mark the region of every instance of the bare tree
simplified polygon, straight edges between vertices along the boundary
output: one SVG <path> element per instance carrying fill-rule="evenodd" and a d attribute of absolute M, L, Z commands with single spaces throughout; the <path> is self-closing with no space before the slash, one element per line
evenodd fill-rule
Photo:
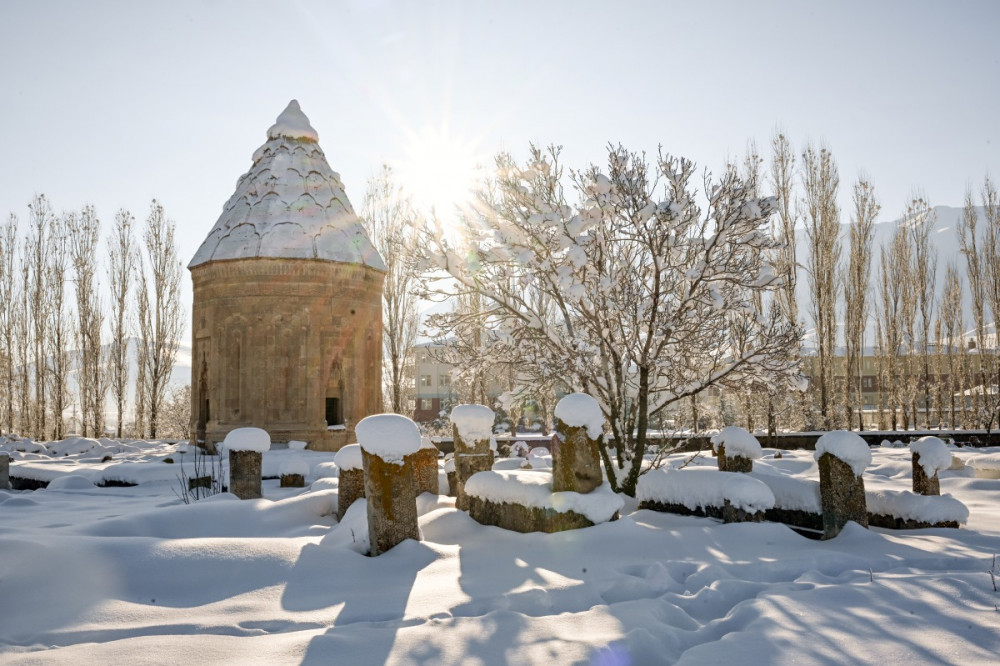
<path fill-rule="evenodd" d="M 764 381 L 798 373 L 788 354 L 798 331 L 754 306 L 754 290 L 774 291 L 780 282 L 766 258 L 777 245 L 767 228 L 776 201 L 751 197 L 747 186 L 731 168 L 714 182 L 707 175 L 708 211 L 698 207 L 690 180 L 695 168 L 691 161 L 662 154 L 652 172 L 643 155 L 610 146 L 606 171 L 593 166 L 571 175 L 572 186 L 581 203 L 571 206 L 565 198 L 558 150 L 532 147 L 528 162 L 520 166 L 506 153 L 497 157 L 497 199 L 485 202 L 468 227 L 472 252 L 459 252 L 441 232 L 428 239 L 429 259 L 451 278 L 429 281 L 428 288 L 448 293 L 452 286 L 481 294 L 483 308 L 478 314 L 500 338 L 514 341 L 508 347 L 526 367 L 540 357 L 558 368 L 567 386 L 593 394 L 601 404 L 613 438 L 600 446 L 605 469 L 613 489 L 634 495 L 650 421 L 667 408 L 722 382 L 754 377 Z M 743 354 L 736 353 L 731 335 L 736 314 L 754 342 Z M 453 312 L 438 316 L 435 323 L 445 332 L 457 323 Z M 547 296 L 544 302 L 526 298 L 527 286 Z"/>
<path fill-rule="evenodd" d="M 904 228 L 897 228 L 888 250 L 884 246 L 881 251 L 880 274 L 880 306 L 878 314 L 879 359 L 880 399 L 888 409 L 891 429 L 897 430 L 898 410 L 902 402 L 903 369 L 900 354 L 904 342 L 905 320 L 905 302 L 910 261 L 910 248 Z"/>
<path fill-rule="evenodd" d="M 47 373 L 52 411 L 52 438 L 58 440 L 64 436 L 64 415 L 68 397 L 69 349 L 72 333 L 66 301 L 66 280 L 69 267 L 69 229 L 73 212 L 58 218 L 53 218 L 50 229 L 48 261 L 46 276 L 49 320 L 45 328 L 45 355 L 49 368 Z"/>
<path fill-rule="evenodd" d="M 1000 418 L 1000 194 L 994 181 L 987 174 L 981 191 L 982 203 L 985 218 L 984 237 L 984 266 L 985 290 L 993 320 L 993 332 L 989 345 L 983 340 L 980 355 L 984 368 L 982 373 L 985 377 L 983 392 L 985 406 L 984 417 L 988 433 Z"/>
<path fill-rule="evenodd" d="M 772 140 L 772 160 L 770 174 L 770 180 L 777 203 L 775 221 L 774 234 L 781 244 L 777 250 L 774 265 L 776 273 L 782 277 L 781 287 L 777 293 L 778 300 L 789 322 L 798 325 L 798 307 L 795 292 L 797 268 L 796 249 L 796 227 L 797 217 L 794 211 L 794 186 L 795 158 L 790 142 L 783 134 L 777 133 Z"/>
<path fill-rule="evenodd" d="M 383 382 L 390 409 L 395 413 L 406 414 L 413 394 L 407 376 L 407 367 L 412 364 L 412 350 L 416 339 L 419 322 L 416 293 L 417 282 L 413 259 L 413 245 L 416 240 L 417 215 L 411 203 L 394 181 L 391 169 L 383 165 L 381 172 L 369 179 L 362 209 L 362 218 L 369 237 L 385 262 L 386 270 L 382 293 L 383 345 Z"/>
<path fill-rule="evenodd" d="M 15 346 L 17 350 L 17 384 L 22 388 L 18 393 L 19 398 L 18 413 L 18 428 L 23 434 L 32 435 L 35 421 L 31 391 L 32 374 L 30 365 L 33 349 L 31 333 L 32 329 L 30 315 L 31 276 L 29 266 L 31 257 L 30 242 L 25 238 L 21 255 L 21 283 L 15 321 Z"/>
<path fill-rule="evenodd" d="M 831 407 L 833 387 L 833 358 L 836 340 L 836 305 L 837 297 L 836 278 L 841 249 L 839 238 L 839 209 L 837 203 L 839 177 L 837 165 L 829 149 L 822 147 L 818 150 L 809 144 L 803 154 L 802 175 L 805 194 L 804 202 L 806 211 L 805 226 L 810 251 L 807 268 L 811 299 L 810 304 L 815 331 L 819 364 L 818 387 L 822 425 L 826 429 L 834 423 Z"/>
<path fill-rule="evenodd" d="M 84 437 L 91 431 L 95 437 L 103 434 L 107 373 L 103 362 L 102 339 L 103 314 L 96 275 L 100 223 L 93 206 L 85 206 L 79 215 L 70 217 L 71 258 L 74 271 L 77 317 L 74 333 L 79 359 L 79 395 L 82 429 Z"/>
<path fill-rule="evenodd" d="M 850 388 L 845 391 L 845 408 L 850 425 L 853 413 L 857 415 L 858 430 L 864 430 L 862 387 L 862 360 L 864 356 L 864 334 L 869 316 L 870 304 L 868 299 L 875 220 L 880 210 L 880 206 L 875 196 L 874 187 L 868 178 L 862 174 L 854 185 L 853 194 L 854 209 L 849 231 L 850 237 L 849 263 L 844 284 L 845 316 L 845 385 Z"/>
<path fill-rule="evenodd" d="M 49 365 L 46 356 L 46 333 L 50 317 L 51 304 L 47 278 L 49 262 L 51 227 L 55 218 L 47 198 L 41 194 L 35 196 L 29 206 L 29 225 L 25 248 L 26 272 L 27 313 L 30 318 L 30 330 L 31 360 L 33 364 L 34 398 L 31 409 L 30 433 L 36 437 L 44 437 L 47 429 L 47 394 Z"/>
<path fill-rule="evenodd" d="M 15 373 L 16 365 L 18 320 L 20 312 L 20 298 L 18 291 L 20 280 L 17 279 L 18 229 L 18 217 L 12 213 L 0 229 L 0 346 L 0 358 L 3 364 L 2 371 L 3 390 L 2 414 L 0 418 L 0 427 L 8 433 L 13 432 L 15 427 L 15 389 L 18 385 Z M 20 386 L 18 390 L 27 391 L 26 386 Z"/>
<path fill-rule="evenodd" d="M 922 371 L 920 393 L 920 401 L 923 405 L 925 413 L 925 425 L 929 426 L 931 403 L 930 393 L 931 389 L 930 362 L 930 329 L 932 324 L 935 301 L 937 254 L 930 242 L 930 235 L 936 220 L 936 214 L 922 196 L 912 198 L 903 221 L 911 236 L 913 265 L 911 274 L 913 292 L 916 298 L 916 311 L 919 321 L 920 341 L 911 343 L 912 349 L 919 352 L 922 362 Z M 914 407 L 914 427 L 918 425 L 919 408 Z"/>
<path fill-rule="evenodd" d="M 982 356 L 982 350 L 985 345 L 986 334 L 987 280 L 987 261 L 988 247 L 984 253 L 981 243 L 978 214 L 974 202 L 971 188 L 967 188 L 963 216 L 959 225 L 959 236 L 962 252 L 966 260 L 966 273 L 971 299 L 972 317 L 975 333 L 975 341 L 978 355 Z M 983 412 L 984 393 L 974 391 L 970 385 L 972 408 L 973 414 L 978 415 Z M 987 386 L 986 367 L 981 363 L 974 383 L 983 387 Z"/>
<path fill-rule="evenodd" d="M 183 331 L 183 322 L 180 300 L 181 268 L 174 237 L 175 229 L 174 223 L 165 217 L 163 207 L 154 198 L 146 223 L 144 234 L 145 261 L 140 272 L 137 297 L 140 336 L 138 357 L 141 384 L 137 389 L 137 403 L 144 407 L 143 415 L 148 421 L 148 432 L 151 437 L 157 437 L 158 420 L 175 360 L 180 337 Z"/>
<path fill-rule="evenodd" d="M 949 263 L 946 269 L 944 287 L 938 318 L 940 322 L 938 340 L 943 344 L 946 356 L 946 366 L 947 380 L 938 382 L 944 385 L 948 400 L 951 429 L 958 427 L 956 408 L 956 395 L 964 391 L 964 383 L 961 379 L 962 368 L 957 364 L 962 360 L 959 355 L 964 345 L 962 335 L 964 330 L 962 297 L 963 290 L 958 270 L 954 263 Z M 939 402 L 939 410 L 944 407 Z"/>
<path fill-rule="evenodd" d="M 128 358 L 128 340 L 131 328 L 129 313 L 129 294 L 136 257 L 133 233 L 134 217 L 127 211 L 123 209 L 117 212 L 109 241 L 108 281 L 111 297 L 110 308 L 111 338 L 109 348 L 110 374 L 109 381 L 117 416 L 116 436 L 121 439 L 129 371 Z"/>

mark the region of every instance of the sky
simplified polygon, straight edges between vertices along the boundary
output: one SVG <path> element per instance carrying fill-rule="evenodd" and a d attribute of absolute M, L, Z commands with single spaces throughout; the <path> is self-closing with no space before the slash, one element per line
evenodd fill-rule
<path fill-rule="evenodd" d="M 15 213 L 24 221 L 32 194 L 46 193 L 57 212 L 94 204 L 107 229 L 117 209 L 125 207 L 143 221 L 155 196 L 177 224 L 181 259 L 186 264 L 215 222 L 273 121 L 292 97 L 299 100 L 356 208 L 360 208 L 366 180 L 384 163 L 391 164 L 427 205 L 457 197 L 474 164 L 488 164 L 499 149 L 525 157 L 529 142 L 563 145 L 564 164 L 576 168 L 601 161 L 608 141 L 655 154 L 659 146 L 717 171 L 755 139 L 764 150 L 777 126 L 801 149 L 807 141 L 826 142 L 840 163 L 842 208 L 849 211 L 849 187 L 862 169 L 873 178 L 886 220 L 898 217 L 917 187 L 934 204 L 961 206 L 967 185 L 978 187 L 987 171 L 1000 175 L 1000 45 L 995 39 L 1000 3 L 854 2 L 398 2 L 386 0 L 330 2 L 180 1 L 165 3 L 8 0 L 0 4 L 0 117 L 4 158 L 0 160 L 0 214 Z"/>

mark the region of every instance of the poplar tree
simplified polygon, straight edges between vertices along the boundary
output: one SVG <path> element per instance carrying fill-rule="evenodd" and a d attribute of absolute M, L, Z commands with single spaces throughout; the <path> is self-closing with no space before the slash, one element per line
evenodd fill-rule
<path fill-rule="evenodd" d="M 158 424 L 183 327 L 182 311 L 180 305 L 180 288 L 182 269 L 175 242 L 175 224 L 165 217 L 163 206 L 153 199 L 143 234 L 144 257 L 137 287 L 137 298 L 140 338 L 138 342 L 139 380 L 137 388 L 137 403 L 141 412 L 140 422 L 148 421 L 149 437 L 157 437 Z"/>
<path fill-rule="evenodd" d="M 122 209 L 117 212 L 109 241 L 109 258 L 107 267 L 110 296 L 110 312 L 111 338 L 109 348 L 109 383 L 117 414 L 116 437 L 121 438 L 123 434 L 123 423 L 129 372 L 128 355 L 128 341 L 132 326 L 129 306 L 130 302 L 129 295 L 132 288 L 132 275 L 136 265 L 136 260 L 133 233 L 134 217 L 126 210 Z"/>
<path fill-rule="evenodd" d="M 802 156 L 802 177 L 804 190 L 805 226 L 809 248 L 807 271 L 811 298 L 810 305 L 815 332 L 819 365 L 818 376 L 814 376 L 819 395 L 821 427 L 828 428 L 835 422 L 832 411 L 833 393 L 833 358 L 836 340 L 836 309 L 837 295 L 836 280 L 841 251 L 839 238 L 840 214 L 837 199 L 839 184 L 838 168 L 830 150 L 825 147 L 815 148 L 809 144 Z"/>
<path fill-rule="evenodd" d="M 868 178 L 862 175 L 854 185 L 853 200 L 854 208 L 849 233 L 850 238 L 849 263 L 844 283 L 845 319 L 845 409 L 850 427 L 853 413 L 857 415 L 858 430 L 864 430 L 862 388 L 861 384 L 862 370 L 862 360 L 864 356 L 864 334 L 870 311 L 869 290 L 875 219 L 881 209 L 874 192 L 874 187 Z"/>

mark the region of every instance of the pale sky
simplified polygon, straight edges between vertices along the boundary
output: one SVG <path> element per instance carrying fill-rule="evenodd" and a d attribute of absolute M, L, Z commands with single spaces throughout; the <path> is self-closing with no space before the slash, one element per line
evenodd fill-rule
<path fill-rule="evenodd" d="M 529 142 L 562 144 L 568 167 L 601 160 L 609 140 L 655 154 L 658 145 L 717 170 L 753 137 L 765 149 L 776 124 L 801 148 L 806 140 L 825 140 L 839 161 L 843 208 L 849 210 L 849 188 L 861 168 L 870 173 L 883 206 L 883 220 L 898 217 L 916 187 L 934 204 L 960 206 L 967 183 L 978 187 L 987 171 L 1000 176 L 1000 2 L 392 2 L 236 2 L 57 2 L 45 0 L 6 0 L 0 4 L 0 146 L 0 214 L 17 213 L 24 221 L 32 194 L 46 192 L 58 211 L 93 203 L 107 229 L 117 208 L 128 207 L 141 223 L 155 195 L 178 226 L 181 257 L 185 265 L 213 225 L 272 122 L 291 98 L 298 98 L 357 209 L 368 177 L 385 161 L 414 175 L 442 169 L 432 154 L 486 162 L 501 148 L 523 156 Z"/>

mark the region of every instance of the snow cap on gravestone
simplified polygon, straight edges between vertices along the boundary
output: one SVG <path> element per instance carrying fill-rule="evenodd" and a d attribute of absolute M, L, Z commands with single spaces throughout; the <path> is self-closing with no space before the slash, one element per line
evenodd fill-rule
<path fill-rule="evenodd" d="M 719 444 L 724 445 L 726 455 L 730 457 L 741 457 L 751 459 L 760 459 L 763 455 L 762 447 L 756 437 L 746 430 L 737 426 L 727 426 L 717 433 L 710 438 L 714 450 L 718 451 Z"/>
<path fill-rule="evenodd" d="M 456 427 L 461 438 L 470 445 L 474 441 L 486 440 L 492 438 L 492 429 L 495 418 L 495 414 L 490 408 L 483 405 L 471 404 L 456 405 L 451 411 L 450 419 Z"/>
<path fill-rule="evenodd" d="M 872 458 L 871 451 L 865 440 L 853 432 L 841 430 L 824 433 L 816 442 L 814 456 L 816 460 L 820 459 L 824 453 L 828 453 L 848 464 L 856 476 L 860 477 L 866 468 L 871 464 Z"/>
<path fill-rule="evenodd" d="M 376 456 L 386 462 L 404 465 L 404 457 L 419 450 L 421 446 L 421 436 L 418 426 L 409 418 L 396 414 L 379 414 L 365 417 L 356 426 L 355 433 L 361 448 L 366 452 Z"/>
<path fill-rule="evenodd" d="M 605 420 L 599 404 L 592 396 L 584 393 L 573 393 L 565 396 L 558 402 L 554 411 L 554 416 L 569 427 L 586 427 L 588 437 L 593 440 L 599 438 L 603 432 Z"/>
<path fill-rule="evenodd" d="M 271 442 L 269 434 L 263 429 L 251 427 L 233 429 L 226 436 L 223 443 L 224 448 L 230 451 L 253 451 L 261 453 L 267 452 L 270 448 Z"/>

